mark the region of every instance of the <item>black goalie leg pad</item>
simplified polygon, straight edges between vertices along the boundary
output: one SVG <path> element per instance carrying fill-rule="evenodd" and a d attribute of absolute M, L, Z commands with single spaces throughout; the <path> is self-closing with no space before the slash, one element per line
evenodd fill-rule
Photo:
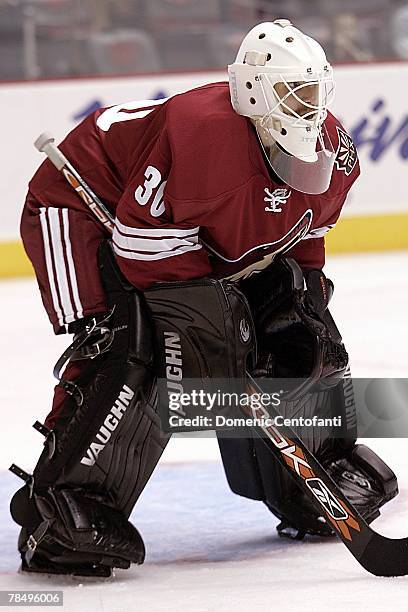
<path fill-rule="evenodd" d="M 177 365 L 182 378 L 195 378 L 203 383 L 207 378 L 245 378 L 247 369 L 253 363 L 256 349 L 254 324 L 247 300 L 236 284 L 230 281 L 207 278 L 176 283 L 159 283 L 145 292 L 146 301 L 154 320 L 156 351 L 156 361 L 158 372 L 161 377 L 176 381 L 176 376 L 169 377 L 169 373 L 175 374 L 169 366 Z M 173 364 L 169 357 L 173 357 L 170 343 L 165 340 L 169 338 L 176 344 L 176 339 L 181 347 L 181 355 L 174 355 L 177 364 Z"/>
<path fill-rule="evenodd" d="M 105 245 L 101 257 L 102 276 L 112 313 L 109 323 L 113 337 L 107 350 L 94 358 L 85 361 L 80 376 L 69 385 L 72 393 L 63 404 L 54 430 L 47 435 L 45 446 L 30 481 L 13 499 L 11 506 L 12 517 L 24 528 L 19 547 L 23 558 L 23 568 L 45 567 L 56 566 L 59 573 L 69 571 L 76 563 L 89 569 L 89 562 L 103 572 L 111 566 L 126 567 L 131 562 L 142 563 L 144 556 L 144 547 L 140 536 L 128 520 L 132 509 L 158 461 L 169 438 L 162 433 L 157 412 L 157 388 L 153 362 L 152 325 L 142 294 L 126 283 L 117 271 L 109 247 Z M 37 542 L 32 556 L 29 540 Z M 42 538 L 37 536 L 42 533 L 41 525 L 47 528 Z M 87 544 L 81 545 L 83 536 Z M 92 528 L 96 539 L 92 540 Z"/>
<path fill-rule="evenodd" d="M 313 504 L 302 492 L 290 474 L 272 458 L 265 445 L 248 431 L 246 438 L 231 440 L 218 436 L 218 441 L 227 478 L 231 489 L 239 495 L 263 501 L 271 512 L 282 521 L 277 531 L 285 530 L 287 534 L 295 533 L 299 539 L 307 533 L 324 536 L 334 535 L 332 529 L 320 515 Z M 300 438 L 307 443 L 309 448 L 324 464 L 344 454 L 348 448 L 353 448 L 355 440 L 355 414 L 347 410 L 344 398 L 344 386 L 341 382 L 336 388 L 309 394 L 303 398 L 292 402 L 281 402 L 279 410 L 285 417 L 294 416 L 308 418 L 315 416 L 326 418 L 341 414 L 342 429 L 336 434 L 344 437 L 338 438 L 332 437 L 332 428 L 297 427 L 297 431 Z M 261 386 L 263 379 L 258 379 Z"/>
<path fill-rule="evenodd" d="M 244 391 L 246 386 L 246 371 L 255 361 L 256 346 L 254 325 L 247 301 L 235 283 L 225 280 L 204 278 L 180 283 L 160 283 L 145 292 L 146 300 L 154 319 L 156 352 L 156 365 L 159 381 L 159 398 L 164 424 L 170 415 L 169 397 L 191 390 L 189 384 L 196 390 L 208 389 L 213 379 L 229 384 L 229 390 Z M 214 409 L 223 409 L 219 405 Z"/>
<path fill-rule="evenodd" d="M 369 448 L 361 445 L 356 445 L 356 411 L 352 379 L 346 376 L 335 388 L 317 393 L 311 393 L 304 399 L 301 414 L 308 416 L 314 415 L 326 417 L 338 415 L 341 419 L 342 427 L 337 430 L 330 428 L 298 428 L 299 434 L 346 496 L 368 523 L 380 515 L 379 508 L 398 494 L 397 478 L 391 469 Z M 277 531 L 282 535 L 301 538 L 306 534 L 317 535 L 329 535 L 332 531 L 331 527 L 316 510 L 306 496 L 302 494 L 292 478 L 278 466 L 275 466 L 275 494 L 268 496 L 265 502 L 273 513 L 282 519 Z M 300 414 L 296 401 L 293 406 L 287 405 L 287 415 Z"/>
<path fill-rule="evenodd" d="M 339 458 L 328 463 L 323 462 L 329 474 L 357 510 L 369 524 L 380 515 L 379 508 L 389 501 L 398 494 L 398 487 L 396 475 L 372 450 L 364 445 L 354 445 Z M 277 529 L 280 535 L 297 539 L 302 539 L 306 534 L 317 535 L 330 535 L 335 533 L 331 528 L 317 512 L 307 498 L 285 478 L 282 473 L 279 481 L 281 486 L 286 488 L 286 495 L 277 503 L 273 504 L 266 503 L 272 512 L 281 518 L 281 522 Z"/>
<path fill-rule="evenodd" d="M 340 334 L 327 308 L 334 286 L 320 270 L 302 271 L 296 262 L 290 259 L 279 259 L 262 272 L 243 281 L 241 285 L 248 298 L 255 321 L 260 357 L 253 373 L 262 388 L 262 380 L 288 378 L 293 380 L 293 390 L 278 407 L 284 417 L 295 417 L 329 419 L 341 417 L 341 428 L 331 425 L 319 427 L 295 427 L 299 437 L 322 464 L 364 517 L 369 521 L 378 516 L 378 509 L 398 492 L 395 475 L 372 451 L 356 446 L 356 411 L 352 381 L 346 368 L 348 359 Z M 268 507 L 282 522 L 278 529 L 281 534 L 303 537 L 307 533 L 329 536 L 333 531 L 283 467 L 272 460 L 260 440 L 252 439 L 249 431 L 247 440 L 219 440 L 223 461 L 230 486 L 236 493 L 264 501 Z"/>

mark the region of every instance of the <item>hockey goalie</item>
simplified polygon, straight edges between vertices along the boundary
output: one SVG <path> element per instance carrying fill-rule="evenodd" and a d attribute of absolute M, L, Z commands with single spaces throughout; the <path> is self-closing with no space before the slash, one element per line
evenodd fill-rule
<path fill-rule="evenodd" d="M 328 307 L 334 284 L 324 275 L 325 252 L 324 235 L 336 224 L 349 191 L 359 174 L 359 163 L 352 139 L 328 108 L 334 91 L 333 71 L 321 46 L 286 20 L 258 24 L 244 38 L 235 61 L 228 68 L 228 82 L 212 83 L 163 100 L 131 102 L 97 110 L 67 135 L 60 148 L 116 218 L 112 237 L 47 159 L 30 182 L 21 225 L 23 243 L 35 269 L 42 300 L 56 334 L 73 333 L 73 341 L 54 368 L 59 381 L 45 424 L 35 423 L 45 438 L 44 449 L 31 475 L 15 468 L 25 482 L 11 500 L 11 514 L 21 528 L 18 546 L 23 571 L 108 576 L 112 569 L 143 563 L 145 552 L 142 537 L 128 518 L 170 438 L 163 432 L 157 410 L 157 379 L 165 376 L 161 340 L 167 330 L 177 331 L 183 353 L 184 377 L 243 379 L 248 369 L 256 379 L 292 378 L 305 381 L 281 407 L 287 415 L 342 415 L 342 436 L 310 428 L 301 433 L 303 440 L 367 522 L 378 516 L 380 507 L 398 493 L 396 476 L 372 450 L 356 444 L 355 411 L 345 397 L 343 379 L 348 367 L 348 355 Z M 249 429 L 237 438 L 218 436 L 221 456 L 232 492 L 263 502 L 280 519 L 279 532 L 287 536 L 332 535 L 330 526 Z"/>

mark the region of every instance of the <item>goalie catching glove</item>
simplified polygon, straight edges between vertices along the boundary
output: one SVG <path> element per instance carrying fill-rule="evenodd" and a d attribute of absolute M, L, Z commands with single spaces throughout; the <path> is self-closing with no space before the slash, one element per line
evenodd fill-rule
<path fill-rule="evenodd" d="M 328 305 L 334 290 L 333 283 L 319 270 L 310 270 L 303 272 L 293 259 L 282 258 L 270 266 L 262 273 L 243 281 L 241 286 L 249 301 L 257 330 L 259 357 L 254 375 L 272 378 L 287 378 L 293 381 L 291 392 L 285 398 L 289 400 L 300 397 L 308 391 L 329 388 L 336 385 L 345 373 L 348 363 L 348 355 L 337 327 L 328 309 Z"/>

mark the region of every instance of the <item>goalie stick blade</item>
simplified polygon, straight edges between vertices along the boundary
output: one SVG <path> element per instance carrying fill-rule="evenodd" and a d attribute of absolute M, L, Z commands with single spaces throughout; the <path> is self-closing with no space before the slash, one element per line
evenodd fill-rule
<path fill-rule="evenodd" d="M 402 576 L 408 574 L 408 538 L 394 539 L 383 536 L 372 529 L 353 506 L 323 467 L 290 427 L 285 427 L 285 436 L 273 424 L 251 426 L 252 431 L 259 437 L 278 461 L 292 476 L 298 485 L 314 504 L 318 511 L 323 513 L 327 521 L 355 558 L 367 571 L 377 576 Z M 255 407 L 242 407 L 244 414 L 260 420 L 272 419 L 280 414 L 271 404 L 268 412 L 258 401 Z M 263 393 L 260 384 L 247 372 L 250 387 L 257 393 Z"/>
<path fill-rule="evenodd" d="M 396 539 L 392 539 L 381 535 L 366 525 L 367 535 L 366 533 L 367 544 L 361 554 L 354 555 L 356 558 L 365 569 L 376 576 L 403 576 L 408 574 L 408 538 Z M 354 554 L 353 550 L 349 545 L 349 550 Z"/>

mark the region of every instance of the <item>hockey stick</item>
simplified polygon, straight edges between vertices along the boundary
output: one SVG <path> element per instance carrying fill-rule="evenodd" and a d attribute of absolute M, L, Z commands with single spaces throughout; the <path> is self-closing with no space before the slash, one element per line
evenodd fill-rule
<path fill-rule="evenodd" d="M 330 477 L 322 466 L 290 427 L 285 428 L 288 434 L 282 435 L 276 427 L 269 424 L 260 426 L 254 425 L 251 429 L 260 437 L 271 453 L 292 476 L 298 485 L 314 504 L 317 509 L 325 515 L 339 537 L 356 559 L 368 572 L 380 576 L 399 576 L 408 574 L 408 538 L 398 539 L 391 539 L 375 532 L 355 509 L 337 485 Z M 113 219 L 108 210 L 53 142 L 55 140 L 46 132 L 38 138 L 35 144 L 36 148 L 44 152 L 59 170 L 63 172 L 68 182 L 106 228 L 112 233 L 113 229 Z M 269 405 L 269 412 L 261 405 L 257 404 L 256 408 L 249 407 L 249 415 L 261 421 L 279 416 L 279 412 Z M 247 372 L 249 384 L 254 393 L 264 393 L 259 383 Z M 101 219 L 101 210 L 109 223 Z M 243 411 L 248 416 L 248 409 Z"/>
<path fill-rule="evenodd" d="M 337 534 L 359 563 L 369 572 L 378 576 L 400 576 L 408 574 L 408 538 L 396 539 L 385 537 L 373 530 L 353 506 L 316 458 L 290 427 L 284 427 L 288 434 L 283 435 L 275 426 L 269 425 L 255 425 L 251 428 L 285 469 L 294 477 L 297 484 L 303 491 L 325 515 Z M 251 408 L 251 416 L 260 420 L 272 419 L 281 415 L 272 405 L 268 405 L 268 411 L 258 403 L 256 408 Z M 258 394 L 264 392 L 258 382 L 247 372 L 250 387 Z"/>

